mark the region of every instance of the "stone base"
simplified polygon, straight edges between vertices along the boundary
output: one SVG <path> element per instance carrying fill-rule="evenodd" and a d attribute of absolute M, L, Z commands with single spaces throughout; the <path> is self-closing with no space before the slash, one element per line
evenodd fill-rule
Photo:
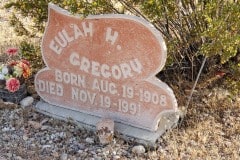
<path fill-rule="evenodd" d="M 155 143 L 158 138 L 168 130 L 176 126 L 176 125 L 178 121 L 179 117 L 177 113 L 173 113 L 175 114 L 168 115 L 160 120 L 159 127 L 157 131 L 153 132 L 139 128 L 114 121 L 115 129 L 114 127 L 115 132 L 120 133 L 122 138 L 127 139 L 131 138 L 135 138 L 138 143 L 141 143 L 148 146 L 155 146 Z M 97 124 L 102 118 L 73 110 L 53 105 L 50 104 L 41 100 L 37 103 L 35 107 L 38 112 L 45 114 L 58 119 L 67 120 L 71 119 L 78 125 L 82 126 L 87 129 L 96 130 L 96 126 Z"/>

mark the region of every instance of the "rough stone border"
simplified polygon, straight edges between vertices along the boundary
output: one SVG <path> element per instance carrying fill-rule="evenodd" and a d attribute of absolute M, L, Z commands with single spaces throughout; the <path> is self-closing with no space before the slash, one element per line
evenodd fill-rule
<path fill-rule="evenodd" d="M 155 146 L 155 144 L 156 140 L 168 130 L 176 126 L 177 123 L 179 118 L 177 113 L 172 116 L 167 115 L 163 117 L 160 121 L 159 125 L 159 129 L 155 132 L 153 132 L 143 129 L 128 125 L 118 122 L 114 121 L 115 128 L 114 129 L 116 132 L 121 134 L 121 137 L 127 140 L 130 138 L 135 138 L 136 142 L 141 143 L 148 146 Z M 36 103 L 35 108 L 37 111 L 44 114 L 52 117 L 55 118 L 67 121 L 69 118 L 73 120 L 77 125 L 82 126 L 87 129 L 94 130 L 95 132 L 96 128 L 96 124 L 103 118 L 73 110 L 53 105 L 46 102 L 42 100 L 40 100 L 40 101 Z"/>

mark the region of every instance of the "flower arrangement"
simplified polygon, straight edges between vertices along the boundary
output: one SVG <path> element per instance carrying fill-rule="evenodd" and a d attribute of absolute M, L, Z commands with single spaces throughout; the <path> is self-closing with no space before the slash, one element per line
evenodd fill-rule
<path fill-rule="evenodd" d="M 31 69 L 30 64 L 27 60 L 23 59 L 20 57 L 19 52 L 17 48 L 10 48 L 6 50 L 5 54 L 7 55 L 7 59 L 5 63 L 3 63 L 0 67 L 0 84 L 1 88 L 7 89 L 10 92 L 15 92 L 19 90 L 21 84 L 24 83 L 25 79 L 27 79 L 31 74 Z"/>

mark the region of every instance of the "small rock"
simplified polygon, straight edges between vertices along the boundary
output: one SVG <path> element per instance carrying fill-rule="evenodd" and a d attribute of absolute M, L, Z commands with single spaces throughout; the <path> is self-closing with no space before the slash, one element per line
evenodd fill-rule
<path fill-rule="evenodd" d="M 40 122 L 43 126 L 43 124 L 49 121 L 49 118 L 44 118 L 46 119 L 44 119 Z"/>
<path fill-rule="evenodd" d="M 28 93 L 32 95 L 32 94 L 36 94 L 36 91 L 34 85 L 29 85 L 27 88 Z"/>
<path fill-rule="evenodd" d="M 101 144 L 107 144 L 111 143 L 113 139 L 114 129 L 114 121 L 110 119 L 102 119 L 102 120 L 98 122 L 96 126 L 97 130 L 97 133 L 96 133 L 98 137 Z"/>
<path fill-rule="evenodd" d="M 228 148 L 230 148 L 232 144 L 233 143 L 228 141 L 226 142 L 225 143 Z"/>
<path fill-rule="evenodd" d="M 35 129 L 40 129 L 42 127 L 41 123 L 34 121 L 27 121 L 29 122 L 27 123 Z"/>
<path fill-rule="evenodd" d="M 4 108 L 2 109 L 6 108 L 9 109 L 13 109 L 17 108 L 17 104 L 10 102 L 4 102 L 1 100 L 2 102 L 0 104 L 1 107 L 0 108 Z M 2 104 L 3 103 L 3 106 Z"/>
<path fill-rule="evenodd" d="M 110 151 L 108 150 L 104 151 L 103 152 L 104 155 L 109 155 Z"/>
<path fill-rule="evenodd" d="M 61 132 L 57 135 L 61 138 L 65 138 L 66 137 L 66 133 L 65 132 Z"/>
<path fill-rule="evenodd" d="M 24 141 L 28 140 L 28 136 L 24 134 L 23 136 L 23 140 L 26 140 Z"/>
<path fill-rule="evenodd" d="M 34 101 L 33 97 L 29 96 L 20 101 L 20 104 L 22 108 L 28 107 L 28 106 L 32 105 L 33 101 Z"/>
<path fill-rule="evenodd" d="M 10 128 L 9 127 L 5 127 L 1 130 L 4 132 L 6 132 L 10 131 Z"/>
<path fill-rule="evenodd" d="M 78 144 L 78 148 L 81 150 L 84 150 L 86 148 L 84 144 L 83 143 L 79 143 L 81 144 Z"/>
<path fill-rule="evenodd" d="M 46 130 L 50 127 L 49 126 L 43 125 L 41 128 L 41 130 Z"/>
<path fill-rule="evenodd" d="M 121 158 L 119 155 L 115 155 L 113 158 L 113 160 L 117 160 Z"/>
<path fill-rule="evenodd" d="M 31 147 L 35 148 L 36 147 L 36 143 L 35 145 L 34 143 L 30 145 Z M 30 142 L 31 142 L 35 140 L 31 140 Z"/>
<path fill-rule="evenodd" d="M 145 149 L 144 146 L 140 145 L 136 146 L 135 145 L 132 149 L 132 152 L 136 154 L 141 154 L 145 153 Z"/>
<path fill-rule="evenodd" d="M 63 153 L 60 158 L 60 160 L 67 160 L 68 158 L 68 154 L 64 153 Z"/>
<path fill-rule="evenodd" d="M 89 137 L 87 137 L 85 141 L 88 143 L 93 144 L 94 143 L 94 139 Z"/>
<path fill-rule="evenodd" d="M 23 158 L 19 156 L 18 157 L 17 155 L 16 160 L 23 160 Z"/>
<path fill-rule="evenodd" d="M 51 148 L 53 146 L 49 145 L 44 145 L 43 144 L 42 149 Z"/>
<path fill-rule="evenodd" d="M 56 157 L 60 157 L 59 156 L 58 152 L 54 151 L 53 150 L 52 156 Z"/>
<path fill-rule="evenodd" d="M 13 127 L 5 127 L 1 130 L 4 132 L 13 131 L 15 131 L 15 128 Z"/>
<path fill-rule="evenodd" d="M 95 158 L 94 156 L 94 160 L 102 160 L 102 157 L 100 157 L 96 156 Z"/>
<path fill-rule="evenodd" d="M 96 155 L 96 152 L 94 151 L 90 151 L 90 152 L 92 155 Z"/>
<path fill-rule="evenodd" d="M 82 154 L 84 151 L 80 149 L 80 150 L 77 151 L 77 153 Z"/>
<path fill-rule="evenodd" d="M 52 134 L 50 135 L 50 139 L 53 140 L 57 137 L 57 133 Z"/>

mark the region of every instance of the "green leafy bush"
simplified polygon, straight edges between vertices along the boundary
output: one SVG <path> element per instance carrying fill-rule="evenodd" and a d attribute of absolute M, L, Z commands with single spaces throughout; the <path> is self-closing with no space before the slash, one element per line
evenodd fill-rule
<path fill-rule="evenodd" d="M 178 63 L 180 68 L 181 68 L 186 58 L 192 63 L 190 67 L 192 68 L 197 64 L 193 62 L 198 56 L 200 54 L 210 57 L 217 55 L 220 55 L 222 64 L 228 62 L 230 58 L 236 56 L 240 43 L 240 29 L 239 31 L 240 21 L 235 20 L 240 18 L 240 1 L 230 1 L 226 0 L 221 1 L 217 0 L 207 1 L 196 1 L 182 0 L 178 1 L 172 0 L 164 1 L 166 0 L 149 0 L 147 1 L 138 1 L 138 4 L 146 17 L 159 29 L 166 39 L 171 61 L 171 65 L 173 61 Z M 215 65 L 212 63 L 211 67 Z"/>
<path fill-rule="evenodd" d="M 45 25 L 46 20 L 47 22 L 48 3 L 52 3 L 56 4 L 74 14 L 81 14 L 85 16 L 91 14 L 115 13 L 119 12 L 113 7 L 113 3 L 109 2 L 111 1 L 101 0 L 95 0 L 91 2 L 86 1 L 82 0 L 30 0 L 32 1 L 26 0 L 19 0 L 17 1 L 11 1 L 5 5 L 5 8 L 15 8 L 17 13 L 19 13 L 24 17 L 29 17 L 33 20 L 34 24 L 35 25 L 31 27 L 35 30 L 43 33 Z M 18 28 L 19 28 L 20 25 L 22 29 L 23 24 L 22 23 L 19 19 L 15 18 L 13 18 L 11 24 Z M 25 32 L 21 34 L 26 34 L 26 32 Z"/>
<path fill-rule="evenodd" d="M 33 69 L 32 71 L 34 75 L 34 73 L 35 73 L 44 66 L 44 65 L 40 52 L 40 46 L 30 42 L 24 41 L 23 40 L 20 44 L 20 47 L 19 47 L 21 51 L 23 57 L 30 62 Z"/>

